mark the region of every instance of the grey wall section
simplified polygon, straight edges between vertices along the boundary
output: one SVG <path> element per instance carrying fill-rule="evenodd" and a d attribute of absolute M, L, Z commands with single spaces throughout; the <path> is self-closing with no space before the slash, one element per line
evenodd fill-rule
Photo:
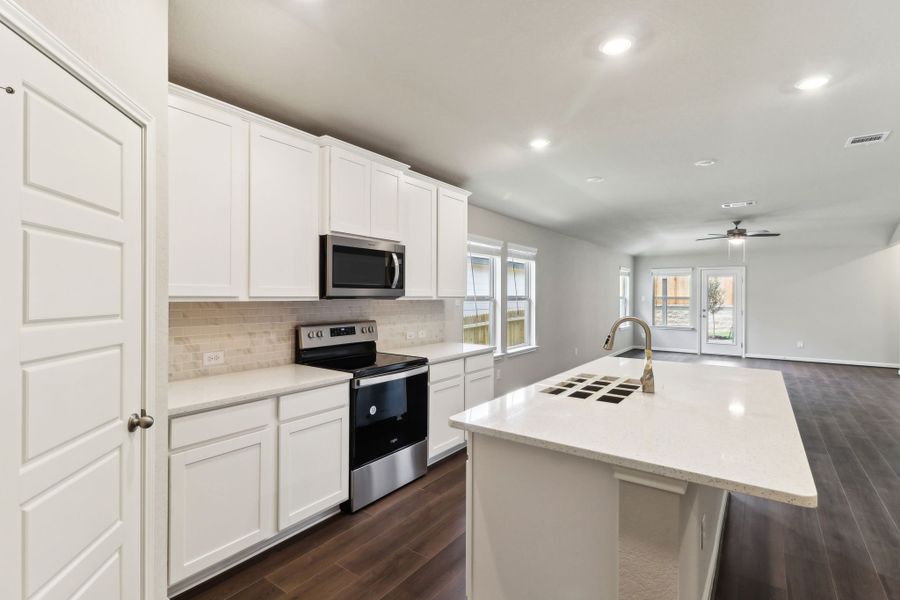
<path fill-rule="evenodd" d="M 751 244 L 746 265 L 747 330 L 746 349 L 748 354 L 806 359 L 895 365 L 900 359 L 900 346 L 897 333 L 900 326 L 900 246 L 886 247 L 881 243 L 872 246 L 766 249 L 763 241 Z M 741 264 L 740 260 L 728 260 L 724 244 L 706 254 L 671 256 L 640 256 L 635 258 L 635 287 L 636 305 L 639 315 L 649 319 L 651 306 L 651 270 L 655 268 L 682 267 L 715 267 Z M 658 330 L 654 330 L 654 347 L 697 349 L 697 331 Z M 799 340 L 804 341 L 804 349 L 796 348 Z M 695 276 L 694 289 L 698 289 L 699 279 Z"/>
<path fill-rule="evenodd" d="M 18 4 L 99 72 L 154 117 L 156 144 L 156 174 L 149 174 L 156 179 L 157 278 L 155 306 L 148 308 L 155 312 L 157 349 L 155 379 L 157 386 L 154 415 L 158 424 L 155 431 L 157 466 L 156 480 L 157 501 L 153 508 L 156 512 L 155 543 L 156 573 L 152 574 L 156 598 L 165 598 L 166 581 L 167 429 L 165 416 L 167 411 L 167 358 L 168 314 L 167 281 L 166 125 L 168 72 L 168 0 L 17 0 Z"/>
<path fill-rule="evenodd" d="M 468 219 L 469 233 L 503 241 L 537 248 L 536 335 L 539 348 L 535 351 L 506 357 L 497 361 L 494 367 L 500 370 L 501 378 L 494 383 L 497 396 L 607 354 L 601 349 L 609 328 L 618 315 L 618 273 L 620 267 L 632 267 L 633 260 L 630 255 L 605 249 L 600 246 L 470 205 Z M 462 336 L 462 311 L 460 302 L 446 302 L 448 323 L 444 330 L 448 340 L 460 340 Z M 632 345 L 632 333 L 626 329 L 616 339 L 617 350 Z"/>

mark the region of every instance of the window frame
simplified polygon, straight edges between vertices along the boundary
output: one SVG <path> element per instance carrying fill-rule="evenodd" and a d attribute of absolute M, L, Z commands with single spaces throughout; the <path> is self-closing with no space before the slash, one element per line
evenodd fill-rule
<path fill-rule="evenodd" d="M 672 268 L 668 269 L 651 269 L 651 297 L 650 316 L 651 328 L 688 331 L 696 329 L 694 312 L 695 298 L 695 280 L 693 268 Z M 688 298 L 687 311 L 689 320 L 688 325 L 681 326 L 668 324 L 668 302 L 670 298 L 684 298 L 684 296 L 669 296 L 667 288 L 665 284 L 661 313 L 664 319 L 664 323 L 656 325 L 656 277 L 672 277 L 674 276 L 689 276 L 688 290 L 689 294 Z"/>
<path fill-rule="evenodd" d="M 504 312 L 505 335 L 504 340 L 504 351 L 508 354 L 527 351 L 537 347 L 536 324 L 536 261 L 534 255 L 527 257 L 518 252 L 507 254 L 505 265 L 505 275 L 504 279 L 506 286 L 502 308 Z M 514 345 L 509 345 L 509 325 L 511 321 L 509 317 L 509 302 L 524 302 L 526 306 L 526 314 L 524 318 L 525 337 L 523 343 Z M 519 263 L 525 265 L 525 288 L 524 293 L 512 294 L 508 288 L 510 263 Z"/>
<path fill-rule="evenodd" d="M 489 307 L 489 338 L 488 345 L 494 346 L 497 351 L 500 347 L 500 322 L 499 316 L 501 294 L 500 281 L 500 256 L 499 251 L 501 247 L 499 242 L 488 242 L 470 238 L 466 258 L 467 293 L 463 300 L 463 311 L 462 334 L 464 343 L 468 343 L 465 338 L 465 334 L 467 327 L 465 321 L 465 303 L 470 302 L 487 302 Z M 472 274 L 470 267 L 471 258 L 486 259 L 490 261 L 490 295 L 482 295 L 468 296 L 469 279 Z M 474 324 L 472 328 L 479 326 Z"/>
<path fill-rule="evenodd" d="M 632 269 L 629 267 L 619 267 L 619 301 L 618 305 L 619 317 L 632 316 Z M 624 328 L 631 328 L 632 322 L 624 322 L 621 327 Z M 623 286 L 622 281 L 623 277 L 627 279 L 627 283 L 624 287 L 625 295 L 622 295 Z M 624 314 L 622 309 L 623 299 L 625 307 Z"/>

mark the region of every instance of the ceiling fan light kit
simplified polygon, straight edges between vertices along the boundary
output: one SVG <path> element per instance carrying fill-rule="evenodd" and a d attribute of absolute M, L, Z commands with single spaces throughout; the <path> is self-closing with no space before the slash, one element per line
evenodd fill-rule
<path fill-rule="evenodd" d="M 728 256 L 731 257 L 731 252 L 732 246 L 741 246 L 743 255 L 742 261 L 746 262 L 748 239 L 756 237 L 776 237 L 782 234 L 764 230 L 749 231 L 745 228 L 740 228 L 741 220 L 732 221 L 734 227 L 728 230 L 723 234 L 709 234 L 704 238 L 698 238 L 697 241 L 716 240 L 728 240 Z"/>

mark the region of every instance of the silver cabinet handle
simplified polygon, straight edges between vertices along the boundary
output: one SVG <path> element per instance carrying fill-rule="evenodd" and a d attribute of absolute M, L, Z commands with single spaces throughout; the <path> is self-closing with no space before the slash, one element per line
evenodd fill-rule
<path fill-rule="evenodd" d="M 391 287 L 394 290 L 397 286 L 400 274 L 400 266 L 398 257 L 397 253 L 392 252 L 391 255 L 394 267 L 394 275 Z"/>
<path fill-rule="evenodd" d="M 146 413 L 145 409 L 141 409 L 140 414 L 134 413 L 128 417 L 127 426 L 129 432 L 135 432 L 138 428 L 143 429 L 148 429 L 154 425 L 154 418 Z"/>

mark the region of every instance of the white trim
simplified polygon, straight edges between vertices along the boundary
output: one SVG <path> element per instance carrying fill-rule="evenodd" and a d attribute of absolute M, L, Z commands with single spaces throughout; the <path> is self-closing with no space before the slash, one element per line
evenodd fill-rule
<path fill-rule="evenodd" d="M 534 345 L 518 346 L 507 350 L 503 355 L 509 357 L 513 357 L 537 351 L 541 347 L 535 344 Z"/>
<path fill-rule="evenodd" d="M 697 354 L 704 354 L 702 350 L 703 344 L 703 324 L 701 323 L 703 280 L 705 271 L 726 270 L 736 270 L 740 273 L 741 305 L 741 351 L 739 355 L 733 354 L 729 356 L 739 356 L 746 359 L 747 340 L 748 336 L 747 323 L 747 273 L 745 264 L 740 266 L 720 267 L 698 267 L 697 286 L 698 284 L 697 295 L 696 312 L 695 316 L 697 325 Z M 708 355 L 715 355 L 715 353 L 709 352 Z"/>
<path fill-rule="evenodd" d="M 664 352 L 669 352 L 691 354 L 698 354 L 697 349 L 681 348 L 661 347 L 653 346 L 652 349 L 653 351 Z"/>
<path fill-rule="evenodd" d="M 853 366 L 863 366 L 885 368 L 900 368 L 900 363 L 849 360 L 843 359 L 833 359 L 810 357 L 796 357 L 751 353 L 747 353 L 745 358 L 772 360 L 791 361 L 830 364 L 835 364 Z"/>
<path fill-rule="evenodd" d="M 156 248 L 157 223 L 156 182 L 156 123 L 152 115 L 13 0 L 0 0 L 0 24 L 7 27 L 141 127 L 142 131 L 142 205 L 144 221 L 142 225 L 143 247 L 143 265 L 142 388 L 142 407 L 156 417 L 156 427 L 143 432 L 142 438 L 141 559 L 141 597 L 149 599 L 156 597 L 156 545 L 168 541 L 155 539 L 158 510 L 156 499 L 156 432 L 167 427 L 167 414 L 156 412 L 157 390 L 156 324 Z M 167 509 L 163 507 L 162 518 L 167 519 Z M 163 461 L 163 469 L 167 469 L 167 462 Z"/>
<path fill-rule="evenodd" d="M 471 192 L 462 188 L 452 185 L 415 171 L 411 169 L 407 172 L 416 178 L 435 185 L 439 188 L 441 188 L 462 196 L 467 199 L 471 194 Z"/>
<path fill-rule="evenodd" d="M 530 247 L 513 243 L 507 243 L 507 252 L 508 258 L 521 259 L 535 261 L 538 252 L 537 248 Z"/>
<path fill-rule="evenodd" d="M 503 249 L 503 242 L 492 238 L 477 235 L 473 234 L 469 234 L 467 239 L 468 251 L 471 254 L 480 254 L 500 257 Z"/>
<path fill-rule="evenodd" d="M 372 151 L 346 142 L 328 135 L 324 135 L 317 138 L 318 145 L 324 147 L 336 147 L 352 153 L 360 155 L 377 163 L 395 168 L 404 173 L 409 172 L 410 165 L 376 153 Z"/>
<path fill-rule="evenodd" d="M 606 356 L 618 356 L 627 352 L 634 350 L 640 350 L 645 347 L 637 345 L 632 345 L 612 352 Z"/>
<path fill-rule="evenodd" d="M 717 575 L 720 558 L 721 547 L 721 543 L 724 536 L 724 525 L 729 503 L 730 493 L 726 491 L 723 494 L 722 503 L 716 529 L 717 534 L 714 543 L 711 554 L 711 559 L 708 567 L 706 579 L 702 596 L 702 600 L 711 600 Z"/>

